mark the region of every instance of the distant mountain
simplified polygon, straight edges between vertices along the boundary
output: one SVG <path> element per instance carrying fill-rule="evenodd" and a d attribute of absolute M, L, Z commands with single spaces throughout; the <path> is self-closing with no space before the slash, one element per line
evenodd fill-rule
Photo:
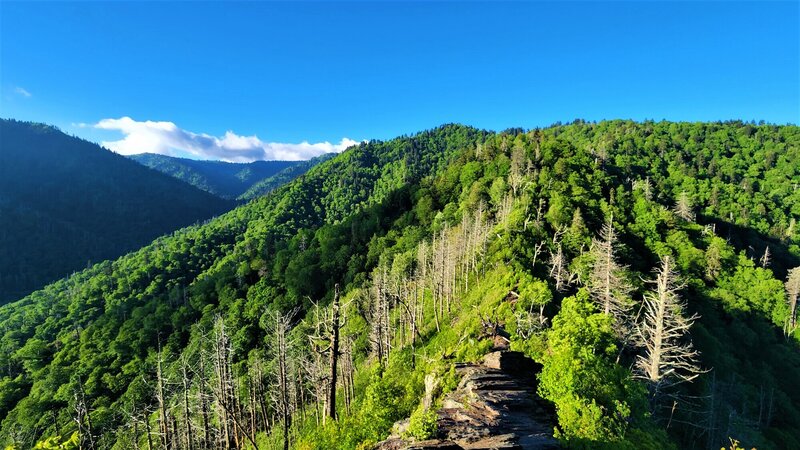
<path fill-rule="evenodd" d="M 0 304 L 22 297 L 52 281 L 95 262 L 116 257 L 142 246 L 157 237 L 198 221 L 202 221 L 230 209 L 234 203 L 213 196 L 194 187 L 144 167 L 93 143 L 70 136 L 49 125 L 0 119 Z"/>
<path fill-rule="evenodd" d="M 257 161 L 249 163 L 231 163 L 219 161 L 201 161 L 147 153 L 131 156 L 131 158 L 141 164 L 188 183 L 207 192 L 226 199 L 234 199 L 239 197 L 247 191 L 255 184 L 263 180 L 274 176 L 284 170 L 305 162 L 301 161 Z"/>
<path fill-rule="evenodd" d="M 304 174 L 313 167 L 334 157 L 336 153 L 328 153 L 311 159 L 307 161 L 300 161 L 293 165 L 284 169 L 272 176 L 261 180 L 254 184 L 238 198 L 247 200 L 264 195 L 281 186 Z"/>

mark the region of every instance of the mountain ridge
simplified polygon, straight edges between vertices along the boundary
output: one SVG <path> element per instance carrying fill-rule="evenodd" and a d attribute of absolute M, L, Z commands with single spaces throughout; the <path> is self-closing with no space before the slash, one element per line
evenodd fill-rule
<path fill-rule="evenodd" d="M 16 256 L 3 260 L 0 272 L 0 302 L 18 298 L 37 286 L 85 266 L 87 262 L 112 258 L 143 245 L 159 235 L 200 220 L 204 220 L 231 207 L 231 203 L 213 197 L 190 186 L 140 166 L 93 143 L 66 135 L 55 127 L 40 124 L 1 119 L 0 126 L 0 196 L 7 200 L 0 206 L 3 210 L 0 245 L 4 254 Z M 170 208 L 159 207 L 169 203 Z"/>
<path fill-rule="evenodd" d="M 800 238 L 795 227 L 800 194 L 786 187 L 800 180 L 800 130 L 796 127 L 729 122 L 689 123 L 681 122 L 577 121 L 541 129 L 491 132 L 450 124 L 391 141 L 363 143 L 311 169 L 305 175 L 207 223 L 182 229 L 116 261 L 99 264 L 0 309 L 1 342 L 11 351 L 0 353 L 0 434 L 21 445 L 49 436 L 79 432 L 79 440 L 107 449 L 146 445 L 145 425 L 158 432 L 159 447 L 184 446 L 182 439 L 202 447 L 225 446 L 268 448 L 367 448 L 388 436 L 395 421 L 410 416 L 409 434 L 417 440 L 430 436 L 430 411 L 423 408 L 428 374 L 440 383 L 441 392 L 429 399 L 434 405 L 458 385 L 455 362 L 477 362 L 501 337 L 543 366 L 536 392 L 556 407 L 558 422 L 555 435 L 563 444 L 597 448 L 714 448 L 732 437 L 761 448 L 792 448 L 800 443 L 800 392 L 793 383 L 800 360 L 797 329 L 786 328 L 791 313 L 782 275 L 800 263 Z M 688 314 L 700 313 L 688 336 L 699 351 L 700 364 L 715 371 L 673 392 L 702 402 L 664 412 L 650 382 L 643 381 L 632 361 L 647 354 L 636 344 L 624 344 L 615 317 L 601 309 L 592 279 L 606 226 L 618 233 L 612 249 L 624 298 L 640 304 L 653 298 L 649 282 L 658 263 L 673 260 L 687 287 L 676 294 L 687 300 Z M 334 330 L 340 330 L 340 351 L 325 352 Z M 340 358 L 339 371 L 327 372 L 326 357 Z M 14 427 L 35 431 L 32 436 L 13 440 Z M 333 380 L 333 414 L 326 380 Z M 154 388 L 163 382 L 171 388 L 166 394 Z M 203 397 L 215 406 L 204 414 Z M 89 417 L 94 431 L 82 430 Z M 347 320 L 337 325 L 335 311 Z"/>
<path fill-rule="evenodd" d="M 145 166 L 178 179 L 219 197 L 231 200 L 239 198 L 256 183 L 276 175 L 280 172 L 300 163 L 295 161 L 255 161 L 248 163 L 238 163 L 210 160 L 196 160 L 150 153 L 143 153 L 129 156 L 129 158 Z"/>

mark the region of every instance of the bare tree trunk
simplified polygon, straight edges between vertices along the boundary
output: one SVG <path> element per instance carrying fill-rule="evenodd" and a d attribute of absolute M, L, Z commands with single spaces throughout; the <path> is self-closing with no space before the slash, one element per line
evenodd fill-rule
<path fill-rule="evenodd" d="M 279 412 L 281 413 L 283 426 L 283 446 L 284 450 L 288 450 L 290 442 L 290 432 L 292 415 L 289 392 L 288 351 L 287 335 L 289 330 L 289 325 L 293 314 L 285 315 L 275 312 L 275 342 L 277 353 L 278 402 Z"/>
<path fill-rule="evenodd" d="M 144 417 L 144 423 L 145 421 L 147 435 L 148 443 L 148 450 L 153 450 L 152 432 L 148 416 L 146 413 Z"/>
<path fill-rule="evenodd" d="M 258 398 L 259 414 L 263 429 L 267 432 L 270 428 L 270 425 L 268 415 L 268 410 L 266 402 L 266 391 L 263 380 L 264 374 L 261 360 L 257 360 L 256 375 L 256 394 Z"/>
<path fill-rule="evenodd" d="M 785 286 L 789 308 L 789 317 L 787 335 L 792 334 L 797 328 L 797 309 L 798 299 L 800 296 L 800 267 L 797 267 L 790 270 L 788 274 Z"/>
<path fill-rule="evenodd" d="M 766 268 L 770 266 L 771 262 L 771 254 L 769 246 L 767 245 L 763 254 L 761 258 L 760 259 L 760 265 L 764 268 Z"/>
<path fill-rule="evenodd" d="M 589 285 L 592 298 L 598 303 L 603 313 L 610 315 L 614 318 L 616 328 L 621 339 L 627 344 L 630 337 L 630 316 L 631 302 L 627 297 L 631 289 L 621 272 L 626 268 L 617 262 L 614 248 L 617 243 L 617 238 L 613 223 L 613 217 L 609 217 L 601 233 L 601 239 L 593 239 L 592 248 L 595 259 Z"/>
<path fill-rule="evenodd" d="M 249 428 L 251 435 L 251 440 L 255 440 L 256 433 L 257 427 L 257 407 L 255 382 L 251 374 L 248 378 L 248 393 L 249 415 Z"/>
<path fill-rule="evenodd" d="M 159 430 L 164 448 L 168 450 L 171 448 L 171 442 L 168 423 L 168 418 L 166 408 L 166 401 L 164 389 L 164 382 L 162 368 L 162 358 L 160 344 L 157 357 L 157 380 L 156 395 L 159 411 Z"/>
<path fill-rule="evenodd" d="M 431 246 L 432 268 L 432 281 L 431 286 L 434 316 L 437 333 L 440 332 L 440 322 L 441 310 L 440 305 L 441 301 L 439 297 L 439 278 L 441 274 L 441 267 L 439 263 L 439 252 L 436 240 L 436 236 L 434 233 Z"/>
<path fill-rule="evenodd" d="M 227 363 L 229 382 L 229 388 L 232 405 L 232 414 L 235 418 L 237 427 L 234 427 L 234 438 L 235 448 L 240 448 L 242 444 L 242 440 L 247 434 L 240 422 L 241 422 L 243 416 L 240 395 L 241 389 L 239 377 L 234 377 L 232 373 L 232 366 Z"/>
<path fill-rule="evenodd" d="M 380 269 L 374 272 L 373 281 L 372 292 L 374 292 L 374 297 L 370 293 L 369 302 L 370 341 L 372 354 L 374 355 L 380 365 L 383 366 L 384 362 L 384 332 L 385 334 L 383 308 L 384 294 L 382 291 L 382 277 Z"/>
<path fill-rule="evenodd" d="M 563 229 L 560 229 L 555 232 L 553 239 L 553 244 L 556 249 L 555 253 L 551 252 L 550 262 L 550 275 L 555 282 L 555 287 L 557 292 L 563 292 L 571 282 L 571 277 L 568 276 L 566 258 L 563 251 L 560 239 L 561 235 L 567 230 Z"/>
<path fill-rule="evenodd" d="M 679 195 L 679 196 L 674 209 L 675 214 L 682 219 L 689 222 L 694 221 L 695 216 L 693 211 L 693 207 L 689 198 L 688 194 L 683 190 Z"/>
<path fill-rule="evenodd" d="M 386 267 L 383 265 L 383 274 L 382 279 L 384 284 L 383 289 L 384 294 L 382 297 L 382 308 L 381 308 L 384 336 L 384 340 L 383 347 L 384 351 L 385 365 L 388 365 L 390 355 L 392 346 L 393 329 L 392 329 L 390 297 L 386 294 L 388 291 L 386 284 L 388 280 L 388 276 L 386 272 Z"/>
<path fill-rule="evenodd" d="M 172 440 L 170 445 L 177 449 L 179 448 L 180 444 L 180 440 L 178 423 L 175 414 L 172 414 L 171 420 L 172 432 Z"/>
<path fill-rule="evenodd" d="M 686 334 L 698 316 L 684 317 L 684 304 L 677 293 L 683 286 L 677 282 L 677 274 L 673 269 L 671 257 L 662 258 L 662 263 L 654 282 L 655 290 L 645 295 L 643 320 L 637 327 L 637 341 L 643 349 L 643 355 L 637 356 L 635 367 L 636 376 L 648 382 L 651 389 L 651 399 L 657 401 L 661 391 L 680 383 L 694 380 L 701 372 L 697 362 L 698 352 L 693 349 L 691 343 L 685 341 Z"/>
<path fill-rule="evenodd" d="M 230 427 L 231 421 L 228 402 L 227 356 L 228 338 L 225 329 L 224 323 L 221 318 L 217 318 L 214 325 L 214 369 L 216 380 L 216 388 L 211 390 L 216 399 L 216 411 L 218 422 L 222 426 L 221 433 L 223 441 L 222 446 L 226 449 L 230 449 L 232 439 Z"/>
<path fill-rule="evenodd" d="M 194 450 L 193 444 L 194 440 L 193 432 L 190 418 L 189 399 L 189 383 L 187 367 L 188 363 L 185 356 L 182 360 L 182 375 L 183 389 L 184 411 L 184 424 L 186 431 L 186 448 L 189 450 Z"/>
<path fill-rule="evenodd" d="M 135 416 L 135 411 L 133 417 L 132 415 L 133 429 L 133 442 L 135 450 L 140 450 L 139 443 L 138 419 L 139 418 Z"/>
<path fill-rule="evenodd" d="M 205 357 L 201 353 L 199 364 L 200 385 L 198 390 L 198 394 L 201 405 L 201 411 L 203 426 L 203 443 L 202 447 L 205 449 L 209 448 L 210 438 L 209 411 L 205 389 L 207 384 L 204 361 Z"/>
<path fill-rule="evenodd" d="M 336 420 L 336 398 L 337 376 L 337 365 L 339 354 L 340 311 L 339 310 L 339 286 L 338 283 L 335 287 L 334 301 L 332 307 L 332 318 L 329 357 L 329 383 L 327 405 L 328 407 L 326 413 L 331 420 Z"/>
<path fill-rule="evenodd" d="M 347 412 L 350 413 L 350 409 L 354 396 L 354 390 L 353 381 L 354 373 L 352 347 L 352 340 L 348 338 L 344 338 L 342 355 L 344 358 L 342 362 L 341 375 L 343 382 L 343 390 L 345 397 L 345 407 Z"/>
<path fill-rule="evenodd" d="M 75 403 L 74 407 L 75 413 L 74 421 L 76 422 L 79 439 L 79 445 L 80 449 L 86 448 L 90 450 L 94 450 L 95 446 L 92 426 L 90 418 L 90 412 L 87 404 L 83 387 L 83 382 L 80 375 L 77 380 L 77 386 L 74 395 Z"/>

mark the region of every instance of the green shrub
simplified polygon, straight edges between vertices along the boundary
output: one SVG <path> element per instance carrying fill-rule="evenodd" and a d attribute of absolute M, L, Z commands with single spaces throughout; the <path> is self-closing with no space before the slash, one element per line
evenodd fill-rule
<path fill-rule="evenodd" d="M 558 416 L 559 428 L 556 434 L 562 441 L 583 440 L 598 442 L 614 442 L 622 439 L 632 418 L 631 405 L 644 401 L 644 394 L 639 386 L 631 382 L 629 372 L 614 361 L 617 351 L 610 317 L 596 313 L 585 289 L 581 289 L 576 296 L 563 300 L 561 312 L 553 319 L 553 327 L 548 333 L 548 351 L 543 360 L 544 368 L 540 376 L 539 394 L 555 404 Z"/>
<path fill-rule="evenodd" d="M 402 437 L 407 438 L 411 437 L 417 440 L 424 440 L 432 438 L 435 436 L 438 429 L 437 421 L 438 417 L 436 412 L 432 409 L 425 410 L 421 404 L 412 414 L 410 418 L 408 431 Z"/>

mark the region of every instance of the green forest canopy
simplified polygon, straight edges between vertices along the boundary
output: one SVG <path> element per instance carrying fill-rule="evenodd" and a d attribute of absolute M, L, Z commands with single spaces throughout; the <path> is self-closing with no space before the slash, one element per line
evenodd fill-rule
<path fill-rule="evenodd" d="M 129 448 L 147 441 L 145 429 L 162 430 L 153 446 L 213 446 L 225 440 L 243 447 L 279 448 L 283 441 L 302 448 L 357 448 L 387 437 L 392 423 L 416 410 L 423 392 L 422 379 L 429 371 L 447 379 L 452 360 L 478 359 L 488 347 L 474 311 L 494 315 L 508 327 L 513 345 L 544 364 L 539 392 L 557 407 L 559 437 L 567 446 L 597 448 L 719 448 L 731 437 L 762 449 L 800 447 L 800 387 L 795 384 L 800 368 L 790 270 L 800 264 L 800 190 L 800 130 L 795 126 L 744 123 L 578 122 L 533 130 L 511 129 L 497 134 L 455 124 L 388 141 L 363 143 L 315 167 L 287 185 L 204 224 L 188 227 L 115 261 L 102 262 L 0 309 L 0 433 L 6 443 L 26 447 L 49 436 L 66 442 L 75 431 L 84 447 Z M 635 362 L 645 351 L 613 326 L 614 317 L 603 313 L 592 277 L 605 223 L 617 231 L 613 247 L 618 285 L 612 296 L 635 307 L 648 299 L 654 272 L 666 257 L 674 261 L 687 316 L 699 315 L 688 335 L 698 352 L 699 377 L 670 389 L 668 409 L 652 383 L 638 377 Z M 275 402 L 276 364 L 283 360 L 277 342 L 288 342 L 292 362 L 313 356 L 307 337 L 340 284 L 347 322 L 343 329 L 354 372 L 349 386 L 336 421 L 316 423 L 312 398 L 319 380 L 298 369 L 291 388 L 306 401 Z M 419 286 L 421 315 L 414 332 L 401 301 L 409 285 Z M 446 283 L 424 269 L 440 250 L 455 283 Z M 276 341 L 275 317 L 295 310 L 289 335 Z M 561 252 L 570 283 L 557 286 L 552 261 Z M 455 245 L 472 232 L 472 245 Z M 512 290 L 521 300 L 508 302 Z M 215 391 L 214 384 L 235 386 Z"/>
<path fill-rule="evenodd" d="M 248 163 L 235 163 L 220 161 L 195 160 L 173 157 L 158 154 L 145 153 L 129 156 L 134 160 L 141 164 L 190 184 L 198 188 L 222 198 L 231 199 L 243 198 L 248 199 L 253 197 L 244 197 L 245 192 L 249 190 L 256 184 L 272 178 L 281 173 L 294 173 L 299 170 L 296 166 L 308 163 L 300 161 L 256 161 Z"/>

